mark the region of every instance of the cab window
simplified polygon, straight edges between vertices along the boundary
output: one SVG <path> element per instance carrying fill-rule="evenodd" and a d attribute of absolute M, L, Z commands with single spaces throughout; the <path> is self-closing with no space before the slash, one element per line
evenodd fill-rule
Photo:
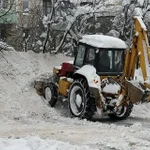
<path fill-rule="evenodd" d="M 106 49 L 108 50 L 100 50 L 99 52 L 99 56 L 98 71 L 101 72 L 121 72 L 123 71 L 124 61 L 124 51 L 122 50 L 110 50 Z"/>
<path fill-rule="evenodd" d="M 95 49 L 93 48 L 89 48 L 91 47 L 87 48 L 87 51 L 85 60 L 85 64 L 89 64 L 93 66 L 94 66 L 95 54 Z"/>
<path fill-rule="evenodd" d="M 109 72 L 112 66 L 111 61 L 111 56 L 109 52 L 109 51 L 104 50 L 100 50 L 99 53 L 99 58 L 98 71 L 101 72 Z"/>
<path fill-rule="evenodd" d="M 78 51 L 75 62 L 75 66 L 82 67 L 83 65 L 84 58 L 85 54 L 85 46 L 83 45 L 79 45 L 78 50 Z"/>
<path fill-rule="evenodd" d="M 114 67 L 115 65 L 115 70 L 119 72 L 124 70 L 123 69 L 124 64 L 123 66 L 124 62 L 124 52 L 122 51 L 115 51 L 115 55 L 114 58 L 115 56 L 114 60 L 115 58 L 114 64 L 115 62 Z"/>

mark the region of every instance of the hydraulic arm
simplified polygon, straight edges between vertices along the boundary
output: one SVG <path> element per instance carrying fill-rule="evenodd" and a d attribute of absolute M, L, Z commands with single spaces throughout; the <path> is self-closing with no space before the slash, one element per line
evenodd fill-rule
<path fill-rule="evenodd" d="M 130 94 L 131 97 L 131 92 L 138 95 L 140 93 L 139 91 L 140 89 L 143 94 L 141 97 L 142 99 L 139 101 L 146 102 L 144 101 L 149 102 L 150 100 L 149 92 L 148 92 L 150 89 L 150 78 L 149 71 L 150 53 L 149 44 L 148 42 L 147 31 L 146 27 L 141 18 L 142 17 L 137 16 L 135 17 L 134 18 L 134 25 L 135 23 L 134 32 L 135 34 L 133 38 L 132 44 L 130 50 L 127 51 L 126 58 L 124 74 L 124 76 L 127 80 L 126 81 L 131 81 L 134 79 L 136 69 L 140 69 L 142 73 L 142 75 L 143 81 L 139 83 L 139 86 L 131 84 L 131 82 L 130 83 L 130 85 L 128 85 L 128 91 Z M 136 89 L 137 88 L 139 88 L 139 90 Z M 132 87 L 133 85 L 135 88 Z M 133 90 L 134 89 L 136 90 Z"/>

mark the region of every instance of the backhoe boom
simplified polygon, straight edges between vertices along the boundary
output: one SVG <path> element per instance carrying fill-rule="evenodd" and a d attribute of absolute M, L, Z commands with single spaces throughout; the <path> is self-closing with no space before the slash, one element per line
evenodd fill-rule
<path fill-rule="evenodd" d="M 143 98 L 147 100 L 145 101 L 150 101 L 150 96 L 147 95 L 147 89 L 149 92 L 150 88 L 150 78 L 149 71 L 150 53 L 149 44 L 148 42 L 147 31 L 146 27 L 141 18 L 142 17 L 136 16 L 134 18 L 135 27 L 134 28 L 134 32 L 135 34 L 133 38 L 132 44 L 130 50 L 127 51 L 126 56 L 125 68 L 124 73 L 124 77 L 128 80 L 133 80 L 135 76 L 135 70 L 137 69 L 141 69 L 143 80 L 143 81 L 139 83 L 138 88 L 140 87 L 142 92 L 144 90 L 145 92 L 143 96 L 141 101 L 143 101 Z M 135 89 L 135 91 L 139 92 L 139 90 Z M 132 89 L 127 89 L 130 90 Z M 146 92 L 146 97 L 145 95 Z M 129 85 L 128 86 L 129 88 Z M 132 90 L 133 92 L 133 89 Z"/>

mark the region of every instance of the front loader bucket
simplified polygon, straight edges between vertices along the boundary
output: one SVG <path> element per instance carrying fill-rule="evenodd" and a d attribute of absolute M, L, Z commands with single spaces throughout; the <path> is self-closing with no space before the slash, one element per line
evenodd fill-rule
<path fill-rule="evenodd" d="M 148 102 L 148 99 L 147 98 L 149 95 L 150 94 L 149 91 L 145 91 L 147 90 L 143 87 L 145 86 L 135 81 L 130 81 L 126 80 L 126 86 L 128 94 L 128 96 L 130 100 L 133 104 L 139 103 Z"/>

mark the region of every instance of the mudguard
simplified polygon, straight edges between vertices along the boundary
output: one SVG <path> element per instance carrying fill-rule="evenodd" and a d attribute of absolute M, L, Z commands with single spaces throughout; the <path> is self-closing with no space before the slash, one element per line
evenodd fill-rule
<path fill-rule="evenodd" d="M 93 66 L 89 65 L 86 65 L 82 67 L 73 74 L 76 75 L 81 75 L 85 77 L 87 81 L 90 88 L 95 88 L 99 90 L 100 92 L 101 90 L 101 86 L 100 77 L 96 74 L 96 70 Z"/>

